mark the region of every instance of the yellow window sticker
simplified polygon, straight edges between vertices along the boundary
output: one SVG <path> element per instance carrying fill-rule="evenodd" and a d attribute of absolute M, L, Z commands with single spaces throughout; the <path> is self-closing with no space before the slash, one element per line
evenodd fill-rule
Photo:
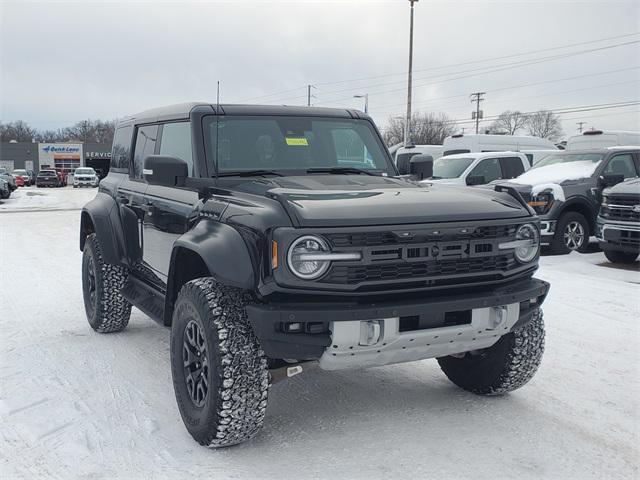
<path fill-rule="evenodd" d="M 297 138 L 287 137 L 286 140 L 286 144 L 290 146 L 308 146 L 308 142 L 306 138 L 302 137 L 301 138 Z"/>

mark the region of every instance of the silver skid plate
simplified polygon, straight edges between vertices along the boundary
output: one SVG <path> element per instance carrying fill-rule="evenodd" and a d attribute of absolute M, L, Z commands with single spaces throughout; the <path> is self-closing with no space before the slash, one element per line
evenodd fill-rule
<path fill-rule="evenodd" d="M 371 345 L 363 345 L 363 331 L 371 330 L 362 325 L 367 321 L 351 321 L 331 322 L 332 342 L 320 359 L 320 367 L 325 370 L 334 370 L 354 368 L 361 368 L 413 361 L 450 355 L 489 347 L 498 341 L 501 336 L 509 332 L 519 318 L 519 303 L 496 307 L 473 309 L 470 324 L 404 332 L 399 332 L 399 318 L 370 319 L 379 325 L 379 338 Z"/>

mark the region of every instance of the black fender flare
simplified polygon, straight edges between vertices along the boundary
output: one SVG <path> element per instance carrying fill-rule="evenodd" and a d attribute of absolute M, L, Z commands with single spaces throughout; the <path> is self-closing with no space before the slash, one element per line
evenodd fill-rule
<path fill-rule="evenodd" d="M 104 261 L 110 264 L 119 265 L 126 265 L 127 261 L 124 248 L 125 242 L 120 220 L 118 204 L 111 196 L 105 193 L 99 192 L 95 198 L 86 204 L 83 208 L 81 214 L 80 239 L 80 250 L 83 251 L 86 238 L 92 231 L 96 233 L 97 238 L 100 244 Z"/>
<path fill-rule="evenodd" d="M 225 285 L 251 291 L 256 283 L 256 272 L 246 243 L 239 231 L 228 225 L 215 220 L 201 219 L 194 227 L 174 241 L 167 281 L 167 292 L 165 300 L 165 322 L 169 321 L 169 315 L 172 309 L 174 298 L 180 286 L 176 284 L 176 277 L 179 284 L 181 279 L 194 279 L 192 272 L 181 272 L 180 268 L 185 266 L 177 257 L 179 252 L 186 250 L 198 256 L 204 264 L 209 275 L 213 277 L 219 282 Z"/>

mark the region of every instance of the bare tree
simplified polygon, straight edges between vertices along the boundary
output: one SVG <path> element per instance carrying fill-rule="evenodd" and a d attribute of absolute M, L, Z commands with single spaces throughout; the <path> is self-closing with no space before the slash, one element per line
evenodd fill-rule
<path fill-rule="evenodd" d="M 0 123 L 0 140 L 4 142 L 16 141 L 19 142 L 31 142 L 35 137 L 37 132 L 25 122 L 20 120 L 14 122 L 3 124 L 5 123 Z"/>
<path fill-rule="evenodd" d="M 508 110 L 501 113 L 495 121 L 491 124 L 490 129 L 491 132 L 508 134 L 509 135 L 515 135 L 520 130 L 524 128 L 527 124 L 527 115 L 526 115 L 519 111 L 512 111 Z"/>
<path fill-rule="evenodd" d="M 415 144 L 421 145 L 426 144 L 441 145 L 446 137 L 452 135 L 458 130 L 455 121 L 443 113 L 425 113 L 415 112 L 412 116 L 411 125 L 410 140 Z M 404 131 L 405 119 L 400 117 L 390 117 L 388 123 L 387 128 L 384 130 L 383 137 L 387 145 L 391 146 L 402 142 L 404 138 Z"/>
<path fill-rule="evenodd" d="M 557 140 L 563 133 L 559 116 L 550 111 L 541 110 L 539 111 L 528 115 L 527 126 L 527 130 L 530 135 L 548 139 L 551 140 Z"/>

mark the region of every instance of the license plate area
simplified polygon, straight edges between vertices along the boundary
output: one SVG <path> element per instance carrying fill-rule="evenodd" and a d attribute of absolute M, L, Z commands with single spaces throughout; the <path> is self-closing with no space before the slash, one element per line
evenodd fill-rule
<path fill-rule="evenodd" d="M 425 315 L 422 316 L 418 315 L 399 317 L 398 325 L 399 325 L 399 333 L 424 330 L 451 326 L 470 325 L 472 321 L 472 310 L 462 310 L 458 311 L 442 312 L 437 314 Z"/>

